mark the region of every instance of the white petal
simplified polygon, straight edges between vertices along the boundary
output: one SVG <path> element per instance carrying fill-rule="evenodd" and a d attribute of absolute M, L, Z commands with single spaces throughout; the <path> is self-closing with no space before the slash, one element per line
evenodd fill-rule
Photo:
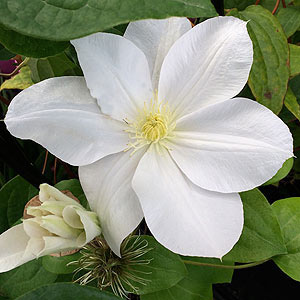
<path fill-rule="evenodd" d="M 153 96 L 150 76 L 148 64 L 145 56 L 142 51 L 135 46 L 132 42 L 118 35 L 103 33 L 97 33 L 82 38 L 71 41 L 77 52 L 79 61 L 92 96 L 96 98 L 101 108 L 102 112 L 111 116 L 119 120 L 126 118 L 134 118 L 137 108 L 142 106 L 144 102 Z"/>
<path fill-rule="evenodd" d="M 161 148 L 159 154 L 152 146 L 141 160 L 132 181 L 133 187 L 138 196 L 141 203 L 147 225 L 156 239 L 163 245 L 170 250 L 182 255 L 212 257 L 222 258 L 233 246 L 237 242 L 242 231 L 243 223 L 243 214 L 242 203 L 238 194 L 224 194 L 207 191 L 198 187 L 188 180 L 186 176 L 180 171 L 170 156 L 167 150 Z"/>
<path fill-rule="evenodd" d="M 93 211 L 97 212 L 103 234 L 111 249 L 118 255 L 120 255 L 120 245 L 124 238 L 130 234 L 137 226 L 143 218 L 143 214 L 137 197 L 131 186 L 131 181 L 137 165 L 145 150 L 141 150 L 130 156 L 130 152 L 122 152 L 108 156 L 93 164 L 79 168 L 79 175 L 80 181 L 86 196 Z"/>
<path fill-rule="evenodd" d="M 77 210 L 77 212 L 80 217 L 82 223 L 84 227 L 84 239 L 81 241 L 78 240 L 78 246 L 81 247 L 86 244 L 90 242 L 93 239 L 101 234 L 101 230 L 99 226 L 97 225 L 93 219 L 94 217 L 95 216 L 91 215 L 95 213 L 81 210 Z"/>
<path fill-rule="evenodd" d="M 44 248 L 39 254 L 38 252 L 38 257 L 55 253 L 58 253 L 62 251 L 72 250 L 78 248 L 76 241 L 76 239 L 66 239 L 61 237 L 53 236 L 47 236 L 43 238 L 44 242 Z"/>
<path fill-rule="evenodd" d="M 197 110 L 201 107 L 231 98 L 239 93 L 247 81 L 252 63 L 253 52 L 252 48 L 252 44 L 248 34 L 245 22 L 233 17 L 216 17 L 203 22 L 194 27 L 174 43 L 163 62 L 159 84 L 158 93 L 159 99 L 167 101 L 171 106 L 181 116 Z"/>
<path fill-rule="evenodd" d="M 74 165 L 83 165 L 91 163 L 109 154 L 123 150 L 127 142 L 127 135 L 123 131 L 125 125 L 118 121 L 112 120 L 106 116 L 102 115 L 95 99 L 91 97 L 85 83 L 83 77 L 60 77 L 45 80 L 28 88 L 17 95 L 9 106 L 5 121 L 7 127 L 11 134 L 22 139 L 31 139 L 43 146 L 60 159 Z"/>
<path fill-rule="evenodd" d="M 173 17 L 168 19 L 158 20 L 150 19 L 137 21 L 129 23 L 129 24 L 124 34 L 124 37 L 130 40 L 143 51 L 147 58 L 151 76 L 153 89 L 157 90 L 161 66 L 164 59 L 170 48 L 176 40 L 189 30 L 192 28 L 190 21 L 186 18 Z"/>
<path fill-rule="evenodd" d="M 19 224 L 11 228 L 0 235 L 0 272 L 6 272 L 30 260 L 34 259 L 34 256 L 23 256 L 28 243 L 29 239 L 28 235 L 25 232 L 23 228 L 23 224 Z"/>
<path fill-rule="evenodd" d="M 264 183 L 274 175 L 281 167 L 285 160 L 293 156 L 293 142 L 291 134 L 288 128 L 278 117 L 265 107 L 252 100 L 240 98 L 236 98 L 201 109 L 197 112 L 187 116 L 178 121 L 175 133 L 176 137 L 172 141 L 170 153 L 183 172 L 196 184 L 205 189 L 227 193 L 249 190 Z"/>

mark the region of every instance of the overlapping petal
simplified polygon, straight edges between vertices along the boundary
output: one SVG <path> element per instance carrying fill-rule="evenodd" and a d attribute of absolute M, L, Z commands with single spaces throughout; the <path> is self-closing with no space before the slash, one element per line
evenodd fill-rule
<path fill-rule="evenodd" d="M 176 138 L 170 144 L 170 153 L 183 172 L 187 175 L 189 179 L 202 188 L 214 191 L 228 193 L 249 190 L 264 183 L 278 171 L 284 162 L 293 155 L 293 143 L 291 134 L 288 128 L 278 117 L 265 107 L 252 100 L 241 98 L 237 98 L 207 107 L 185 117 L 178 121 L 175 134 Z"/>
<path fill-rule="evenodd" d="M 172 108 L 176 110 L 179 117 L 197 110 L 202 107 L 229 99 L 238 94 L 247 82 L 252 62 L 253 53 L 251 40 L 247 32 L 246 23 L 236 18 L 230 17 L 219 17 L 207 20 L 194 27 L 175 42 L 168 53 L 162 65 L 158 91 L 158 96 L 160 100 L 168 102 Z"/>
<path fill-rule="evenodd" d="M 103 113 L 111 116 L 116 119 L 121 120 L 127 118 L 131 119 L 135 117 L 137 108 L 142 107 L 145 101 L 149 100 L 153 95 L 148 63 L 144 53 L 130 41 L 121 36 L 105 33 L 98 33 L 71 41 L 77 52 L 79 61 L 92 96 L 96 98 L 100 106 Z"/>
<path fill-rule="evenodd" d="M 130 40 L 143 51 L 147 58 L 149 65 L 153 88 L 155 91 L 158 87 L 158 84 L 161 66 L 164 59 L 170 48 L 176 40 L 189 30 L 192 28 L 190 21 L 186 18 L 171 17 L 173 18 L 158 20 L 150 19 L 137 21 L 129 23 L 129 24 L 124 34 L 124 37 Z"/>
<path fill-rule="evenodd" d="M 91 97 L 83 77 L 61 77 L 48 79 L 34 85 L 18 94 L 13 100 L 9 106 L 5 121 L 7 127 L 11 134 L 22 139 L 31 139 L 40 144 L 60 159 L 74 165 L 84 165 L 89 164 L 107 155 L 121 151 L 124 149 L 128 140 L 128 135 L 123 131 L 126 123 L 114 120 L 102 114 L 97 104 L 95 99 Z"/>
<path fill-rule="evenodd" d="M 131 186 L 131 181 L 137 165 L 145 150 L 141 150 L 132 156 L 127 152 L 122 152 L 108 156 L 90 165 L 79 168 L 79 175 L 82 186 L 92 209 L 98 214 L 103 235 L 111 248 L 117 255 L 120 255 L 120 245 L 124 238 L 134 230 L 143 218 L 143 213 L 136 195 Z"/>
<path fill-rule="evenodd" d="M 76 213 L 79 215 L 81 223 L 83 224 L 84 232 L 79 238 L 76 243 L 81 247 L 86 244 L 88 243 L 101 233 L 98 226 L 96 224 L 92 219 L 96 217 L 94 216 L 93 216 L 91 212 L 87 211 L 80 210 L 76 210 Z"/>
<path fill-rule="evenodd" d="M 242 203 L 238 194 L 224 194 L 207 191 L 202 189 L 195 185 L 182 173 L 173 160 L 166 149 L 162 148 L 158 151 L 152 145 L 140 162 L 138 166 L 132 182 L 133 188 L 138 196 L 144 213 L 146 222 L 154 237 L 163 245 L 170 250 L 183 255 L 213 257 L 221 257 L 229 251 L 238 240 L 242 231 L 243 223 L 243 214 Z"/>
<path fill-rule="evenodd" d="M 25 232 L 23 228 L 23 224 L 19 224 L 11 228 L 5 232 L 0 235 L 0 273 L 8 271 L 34 258 L 33 255 L 24 256 L 25 251 L 29 238 Z"/>

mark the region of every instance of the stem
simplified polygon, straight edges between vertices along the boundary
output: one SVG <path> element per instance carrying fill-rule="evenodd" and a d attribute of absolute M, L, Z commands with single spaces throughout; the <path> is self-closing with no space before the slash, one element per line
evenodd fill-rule
<path fill-rule="evenodd" d="M 222 265 L 206 263 L 195 262 L 195 261 L 184 260 L 182 261 L 186 264 L 189 264 L 197 266 L 203 266 L 219 268 L 230 269 L 243 269 L 256 266 L 264 263 L 268 261 L 270 259 L 268 259 L 260 261 L 251 263 L 250 263 L 239 265 L 232 265 L 234 266 L 228 265 Z"/>
<path fill-rule="evenodd" d="M 43 176 L 45 174 L 47 163 L 48 157 L 48 153 L 49 153 L 47 149 L 46 151 L 45 158 L 42 172 Z"/>
<path fill-rule="evenodd" d="M 8 106 L 10 103 L 7 99 L 0 95 L 0 101 L 4 103 L 4 104 Z"/>
<path fill-rule="evenodd" d="M 60 163 L 63 165 L 65 171 L 70 178 L 78 178 L 78 176 L 74 173 L 73 173 L 68 164 L 60 160 L 59 159 Z"/>
<path fill-rule="evenodd" d="M 29 59 L 30 58 L 25 58 L 25 59 L 22 63 L 18 65 L 14 71 L 8 74 L 4 73 L 0 73 L 0 76 L 9 77 L 13 76 L 13 75 L 25 65 L 26 65 Z"/>
<path fill-rule="evenodd" d="M 258 5 L 260 2 L 260 0 L 256 0 L 255 5 Z"/>
<path fill-rule="evenodd" d="M 55 157 L 54 164 L 54 171 L 53 169 L 54 173 L 54 184 L 58 183 L 57 182 L 57 173 L 56 175 L 57 169 L 57 165 L 58 159 L 59 158 Z"/>
<path fill-rule="evenodd" d="M 286 5 L 285 0 L 282 0 L 282 4 L 283 8 L 286 8 Z"/>
<path fill-rule="evenodd" d="M 43 166 L 42 173 L 44 175 L 47 163 L 48 156 L 48 152 L 46 149 L 46 152 Z"/>
<path fill-rule="evenodd" d="M 279 6 L 280 0 L 277 0 L 277 1 L 274 8 L 272 12 L 273 16 L 275 14 Z"/>

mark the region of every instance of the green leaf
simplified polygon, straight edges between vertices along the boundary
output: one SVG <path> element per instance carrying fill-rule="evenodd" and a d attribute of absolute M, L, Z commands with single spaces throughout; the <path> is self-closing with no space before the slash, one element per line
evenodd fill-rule
<path fill-rule="evenodd" d="M 264 105 L 277 114 L 279 113 L 282 107 L 284 97 L 286 93 L 289 76 L 289 69 L 288 65 L 289 61 L 289 52 L 287 40 L 279 21 L 270 12 L 259 5 L 255 6 L 250 6 L 245 10 L 241 12 L 234 10 L 230 11 L 230 15 L 236 16 L 244 20 L 248 20 L 250 21 L 247 26 L 249 34 L 253 43 L 254 53 L 253 63 L 248 83 L 254 96 L 258 102 Z"/>
<path fill-rule="evenodd" d="M 249 87 L 247 83 L 242 90 L 237 96 L 237 97 L 241 97 L 250 99 L 255 100 L 255 98 L 252 93 L 250 88 Z"/>
<path fill-rule="evenodd" d="M 289 86 L 287 93 L 285 97 L 284 103 L 287 109 L 299 120 L 300 120 L 300 106 L 295 95 L 294 94 L 291 88 Z"/>
<path fill-rule="evenodd" d="M 155 18 L 159 19 L 174 16 L 203 17 L 211 17 L 217 15 L 213 6 L 209 0 L 153 0 L 149 1 L 131 0 L 58 0 L 0 0 L 1 23 L 7 27 L 20 33 L 38 38 L 61 41 L 66 41 L 84 36 L 92 33 L 109 29 L 117 25 L 140 19 Z"/>
<path fill-rule="evenodd" d="M 300 197 L 296 197 L 276 201 L 272 205 L 273 210 L 277 216 L 283 235 L 284 240 L 288 253 L 284 255 L 280 255 L 273 258 L 274 262 L 279 266 L 279 268 L 289 276 L 295 280 L 300 281 Z"/>
<path fill-rule="evenodd" d="M 128 23 L 124 24 L 121 24 L 112 28 L 105 30 L 105 32 L 110 33 L 111 33 L 123 36 L 128 25 Z"/>
<path fill-rule="evenodd" d="M 198 279 L 194 277 L 189 275 L 184 279 L 174 286 L 168 289 L 164 290 L 158 292 L 141 295 L 140 299 L 143 300 L 183 300 L 181 299 L 188 300 L 212 300 L 212 284 L 211 284 L 197 280 Z"/>
<path fill-rule="evenodd" d="M 294 77 L 289 81 L 289 85 L 290 87 L 297 99 L 300 99 L 300 88 L 299 90 L 300 82 L 300 75 L 298 75 Z"/>
<path fill-rule="evenodd" d="M 15 31 L 10 30 L 2 25 L 0 25 L 0 40 L 3 45 L 10 51 L 21 55 L 38 58 L 43 57 L 54 55 L 61 52 L 68 47 L 69 43 L 67 42 L 59 42 L 51 41 L 43 39 L 35 38 L 21 34 Z"/>
<path fill-rule="evenodd" d="M 262 193 L 257 189 L 253 189 L 253 190 L 241 193 L 241 198 L 243 202 L 244 212 L 244 226 L 242 234 L 238 242 L 234 247 L 224 258 L 225 260 L 244 263 L 249 262 L 253 262 L 267 259 L 275 255 L 286 253 L 286 249 L 277 219 L 270 205 Z"/>
<path fill-rule="evenodd" d="M 74 196 L 78 198 L 81 204 L 86 208 L 88 207 L 88 203 L 83 191 L 83 190 L 78 179 L 70 179 L 68 180 L 64 180 L 56 184 L 55 185 L 56 188 L 61 191 L 64 190 L 69 190 Z"/>
<path fill-rule="evenodd" d="M 260 5 L 267 9 L 271 12 L 274 10 L 276 4 L 276 0 L 260 0 L 259 5 Z M 283 7 L 281 1 L 280 2 L 278 8 L 279 9 Z"/>
<path fill-rule="evenodd" d="M 77 66 L 80 67 L 79 61 L 78 58 L 77 53 L 74 46 L 71 43 L 70 46 L 67 48 L 66 48 L 64 52 L 69 59 Z"/>
<path fill-rule="evenodd" d="M 291 36 L 299 29 L 300 25 L 300 7 L 288 7 L 286 8 L 281 8 L 277 15 L 277 17 L 287 37 Z"/>
<path fill-rule="evenodd" d="M 157 292 L 144 295 L 141 296 L 141 300 L 186 300 L 208 300 L 212 299 L 212 283 L 221 283 L 230 282 L 233 274 L 233 269 L 225 269 L 202 266 L 197 266 L 186 264 L 188 275 L 174 286 L 168 289 Z M 184 260 L 189 260 L 203 263 L 218 264 L 222 264 L 219 259 L 214 259 L 195 257 L 183 257 Z"/>
<path fill-rule="evenodd" d="M 290 54 L 290 76 L 294 76 L 300 74 L 300 46 L 295 45 L 291 44 L 289 44 Z"/>
<path fill-rule="evenodd" d="M 35 83 L 43 80 L 48 78 L 64 76 L 71 75 L 82 75 L 81 71 L 78 66 L 77 66 L 67 57 L 65 53 L 60 53 L 60 54 L 53 56 L 38 59 L 32 58 L 29 60 L 28 65 L 32 73 L 32 79 Z"/>
<path fill-rule="evenodd" d="M 211 283 L 215 284 L 216 283 L 230 283 L 232 279 L 233 269 L 224 268 L 220 268 L 207 266 L 197 266 L 189 264 L 185 264 L 188 268 L 189 273 L 194 274 L 194 276 L 198 278 L 199 281 Z M 192 261 L 202 263 L 221 265 L 233 265 L 233 261 L 222 260 L 214 258 L 192 257 L 182 257 L 183 261 Z"/>
<path fill-rule="evenodd" d="M 172 252 L 165 248 L 156 241 L 153 237 L 147 236 L 141 236 L 141 240 L 146 240 L 148 243 L 147 249 L 148 248 L 152 249 L 141 257 L 144 260 L 148 260 L 151 262 L 146 265 L 133 265 L 131 269 L 138 271 L 144 279 L 148 281 L 146 285 L 140 284 L 133 281 L 133 285 L 138 288 L 138 294 L 146 294 L 169 288 L 177 283 L 184 278 L 187 274 L 186 268 L 184 264 L 178 255 Z M 137 237 L 133 237 L 133 241 L 134 239 Z M 131 289 L 128 287 L 129 291 Z"/>
<path fill-rule="evenodd" d="M 29 67 L 27 66 L 25 66 L 21 68 L 20 72 L 16 74 L 16 75 L 9 79 L 4 81 L 0 87 L 0 91 L 4 89 L 19 89 L 23 90 L 34 84 L 33 83 L 31 77 L 31 72 Z"/>
<path fill-rule="evenodd" d="M 57 278 L 55 282 L 73 282 L 74 278 L 74 274 L 72 273 L 68 273 L 70 274 L 58 274 Z"/>
<path fill-rule="evenodd" d="M 0 190 L 0 233 L 6 230 L 14 224 L 18 220 L 23 216 L 23 211 L 26 204 L 30 199 L 38 193 L 37 189 L 21 177 L 17 176 L 12 179 L 3 186 Z"/>
<path fill-rule="evenodd" d="M 8 60 L 15 56 L 16 55 L 10 52 L 1 44 L 0 45 L 0 60 Z"/>
<path fill-rule="evenodd" d="M 225 0 L 224 3 L 225 10 L 226 9 L 237 8 L 239 10 L 243 10 L 247 8 L 248 6 L 253 4 L 253 0 Z"/>
<path fill-rule="evenodd" d="M 265 183 L 262 185 L 269 185 L 274 184 L 278 182 L 282 179 L 286 177 L 289 173 L 291 170 L 293 166 L 294 160 L 293 158 L 290 158 L 284 162 L 282 166 L 276 174 L 269 180 Z"/>
<path fill-rule="evenodd" d="M 225 0 L 224 3 L 225 8 L 228 9 L 232 8 L 236 8 L 241 11 L 242 10 L 246 9 L 249 6 L 255 3 L 255 0 Z M 277 0 L 260 0 L 259 4 L 270 11 L 273 11 L 276 1 Z M 279 7 L 282 7 L 282 3 L 281 4 L 280 2 Z"/>
<path fill-rule="evenodd" d="M 82 286 L 77 284 L 71 283 L 57 283 L 41 287 L 16 299 L 19 300 L 61 300 L 59 299 L 66 300 L 72 300 L 76 299 L 85 300 L 121 300 L 122 298 L 117 297 L 109 293 L 104 291 L 100 291 L 99 289 L 86 286 Z"/>
<path fill-rule="evenodd" d="M 67 255 L 59 257 L 51 256 L 49 255 L 42 257 L 42 262 L 43 266 L 46 270 L 55 274 L 68 274 L 73 272 L 78 266 L 76 265 L 71 265 L 67 266 L 67 264 L 71 262 L 76 261 L 81 257 L 81 253 L 77 252 L 71 255 Z"/>
<path fill-rule="evenodd" d="M 17 297 L 22 295 L 27 292 L 44 285 L 54 282 L 58 276 L 45 270 L 42 266 L 41 259 L 31 261 L 17 268 L 5 273 L 0 273 L 0 292 L 4 295 L 14 299 Z"/>

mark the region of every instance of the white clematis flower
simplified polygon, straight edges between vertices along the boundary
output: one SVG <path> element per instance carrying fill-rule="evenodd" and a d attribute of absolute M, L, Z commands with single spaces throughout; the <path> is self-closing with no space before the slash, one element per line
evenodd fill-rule
<path fill-rule="evenodd" d="M 233 97 L 239 93 L 247 81 L 252 63 L 253 50 L 245 22 L 232 17 L 216 17 L 208 20 L 192 28 L 188 20 L 183 18 L 172 18 L 165 20 L 145 20 L 130 23 L 123 37 L 106 33 L 98 33 L 72 41 L 76 49 L 85 78 L 75 77 L 52 78 L 36 84 L 17 95 L 10 105 L 5 121 L 9 131 L 19 138 L 32 139 L 42 145 L 59 158 L 73 165 L 78 165 L 80 180 L 91 207 L 99 216 L 104 236 L 115 253 L 120 254 L 120 243 L 139 224 L 143 217 L 155 238 L 167 248 L 179 254 L 195 256 L 221 257 L 228 252 L 239 239 L 243 226 L 243 208 L 238 192 L 248 190 L 260 185 L 272 177 L 280 168 L 285 160 L 292 156 L 292 138 L 287 126 L 268 109 L 252 100 Z"/>
<path fill-rule="evenodd" d="M 73 199 L 67 196 L 55 188 L 46 184 L 40 185 L 39 200 L 42 202 L 40 206 L 29 206 L 27 209 L 27 214 L 34 217 L 23 220 L 23 223 L 15 226 L 6 231 L 0 235 L 0 272 L 5 272 L 10 270 L 35 258 L 62 251 L 81 248 L 95 237 L 101 234 L 97 214 L 86 210 L 77 202 Z"/>

